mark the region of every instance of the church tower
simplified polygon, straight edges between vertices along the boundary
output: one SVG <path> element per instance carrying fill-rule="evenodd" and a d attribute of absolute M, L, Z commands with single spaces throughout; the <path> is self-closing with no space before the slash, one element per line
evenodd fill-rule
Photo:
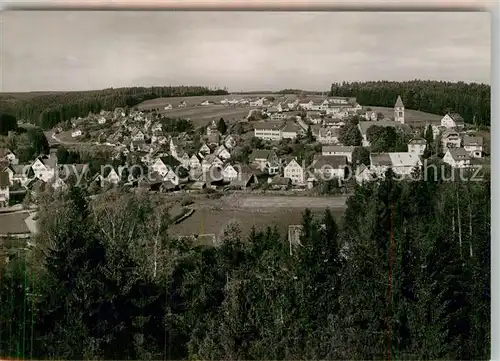
<path fill-rule="evenodd" d="M 404 124 L 404 105 L 400 96 L 399 94 L 394 108 L 394 120 L 401 123 L 402 124 Z"/>

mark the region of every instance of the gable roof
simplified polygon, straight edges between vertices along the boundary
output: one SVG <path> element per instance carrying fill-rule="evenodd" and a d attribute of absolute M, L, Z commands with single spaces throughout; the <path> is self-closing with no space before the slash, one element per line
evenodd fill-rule
<path fill-rule="evenodd" d="M 390 157 L 388 153 L 371 153 L 370 156 L 370 164 L 373 166 L 392 166 L 392 162 Z"/>
<path fill-rule="evenodd" d="M 463 148 L 449 148 L 448 151 L 453 160 L 455 161 L 470 160 L 470 157 L 466 150 Z"/>
<path fill-rule="evenodd" d="M 160 160 L 167 166 L 176 167 L 181 164 L 180 163 L 180 162 L 172 156 L 171 155 L 167 155 L 167 156 L 160 157 Z"/>
<path fill-rule="evenodd" d="M 292 122 L 287 122 L 283 128 L 282 129 L 283 132 L 298 132 L 302 129 L 299 126 Z"/>
<path fill-rule="evenodd" d="M 483 146 L 483 139 L 482 137 L 472 136 L 466 136 L 468 135 L 464 136 L 463 142 L 464 146 Z"/>
<path fill-rule="evenodd" d="M 282 129 L 283 125 L 283 122 L 279 121 L 265 121 L 261 122 L 258 122 L 254 124 L 254 129 L 261 130 L 269 129 L 274 130 L 278 130 Z"/>
<path fill-rule="evenodd" d="M 453 119 L 456 123 L 463 123 L 464 121 L 464 120 L 460 114 L 456 113 L 448 113 L 449 117 Z"/>
<path fill-rule="evenodd" d="M 389 155 L 392 166 L 396 167 L 413 166 L 417 166 L 421 165 L 421 161 L 419 156 L 417 154 L 408 152 L 390 152 Z"/>
<path fill-rule="evenodd" d="M 320 156 L 315 156 L 313 161 L 312 168 L 316 170 L 323 168 L 321 167 L 326 167 L 339 168 L 347 165 L 347 157 L 345 156 L 335 155 L 331 155 L 327 156 L 319 155 Z"/>
<path fill-rule="evenodd" d="M 427 144 L 426 140 L 421 138 L 414 138 L 410 140 L 408 144 Z"/>
<path fill-rule="evenodd" d="M 250 162 L 252 162 L 256 160 L 257 159 L 269 159 L 270 157 L 275 155 L 274 151 L 270 150 L 266 150 L 256 149 L 257 150 L 253 150 L 249 157 Z"/>

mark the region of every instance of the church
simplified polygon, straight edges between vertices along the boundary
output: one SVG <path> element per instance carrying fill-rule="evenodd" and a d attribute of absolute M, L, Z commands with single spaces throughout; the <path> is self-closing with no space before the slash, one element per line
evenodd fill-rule
<path fill-rule="evenodd" d="M 404 105 L 400 96 L 399 94 L 398 96 L 395 104 L 394 111 L 394 120 L 402 124 L 405 124 L 404 115 Z"/>

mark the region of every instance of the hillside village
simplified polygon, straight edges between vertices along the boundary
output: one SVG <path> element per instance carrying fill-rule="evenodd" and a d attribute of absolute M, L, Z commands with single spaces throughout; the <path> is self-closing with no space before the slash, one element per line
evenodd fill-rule
<path fill-rule="evenodd" d="M 354 98 L 297 99 L 292 102 L 283 101 L 273 102 L 263 97 L 255 99 L 224 99 L 219 102 L 227 106 L 245 106 L 249 108 L 248 117 L 228 126 L 222 118 L 195 131 L 188 120 L 165 119 L 158 109 L 144 110 L 118 108 L 66 122 L 55 128 L 51 138 L 53 143 L 61 132 L 71 132 L 71 138 L 76 142 L 108 146 L 112 151 L 108 164 L 95 174 L 90 174 L 88 164 L 60 164 L 55 152 L 60 143 L 56 142 L 50 153 L 41 155 L 30 163 L 19 164 L 16 154 L 8 149 L 0 149 L 2 168 L 0 175 L 0 205 L 8 206 L 10 195 L 25 191 L 34 195 L 49 186 L 55 189 L 63 189 L 76 178 L 99 187 L 123 184 L 140 189 L 165 192 L 202 190 L 206 188 L 230 190 L 243 189 L 298 190 L 312 189 L 321 182 L 334 180 L 343 184 L 354 178 L 357 183 L 375 180 L 391 168 L 397 175 L 408 176 L 417 168 L 422 166 L 424 156 L 430 147 L 424 135 L 431 130 L 436 154 L 441 155 L 443 162 L 454 168 L 469 168 L 482 164 L 481 159 L 484 153 L 483 138 L 466 129 L 464 119 L 458 114 L 445 114 L 439 123 L 408 124 L 405 118 L 405 108 L 400 96 L 395 101 L 393 116 L 388 118 L 381 114 L 358 104 Z M 370 152 L 368 164 L 357 161 L 353 165 L 353 155 L 357 144 L 344 144 L 342 134 L 350 127 L 355 126 L 361 135 L 361 146 L 370 151 L 372 138 L 369 133 L 373 127 L 392 128 L 409 140 L 404 152 Z M 290 145 L 299 150 L 299 155 L 287 154 L 281 148 Z M 302 151 L 312 146 L 313 155 L 307 160 Z M 193 106 L 203 107 L 211 104 L 207 100 Z M 109 164 L 120 159 L 122 164 L 114 167 Z M 187 102 L 183 101 L 176 107 L 187 107 Z M 172 104 L 167 104 L 164 110 L 172 109 Z M 142 165 L 140 172 L 133 171 Z"/>

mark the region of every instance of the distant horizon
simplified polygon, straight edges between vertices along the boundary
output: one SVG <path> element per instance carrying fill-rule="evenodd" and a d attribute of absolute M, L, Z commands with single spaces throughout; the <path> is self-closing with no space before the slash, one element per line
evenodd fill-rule
<path fill-rule="evenodd" d="M 491 86 L 491 84 L 483 82 L 457 80 L 453 81 L 449 80 L 425 79 L 392 80 L 391 80 L 342 80 L 332 81 L 329 88 L 326 90 L 315 90 L 301 89 L 293 87 L 286 87 L 276 90 L 266 89 L 268 90 L 261 89 L 251 90 L 253 89 L 233 90 L 227 89 L 228 94 L 241 93 L 277 93 L 287 89 L 298 90 L 308 93 L 314 93 L 329 92 L 330 90 L 331 84 L 345 82 L 349 83 L 388 82 L 398 82 L 402 83 L 407 82 L 418 81 L 427 82 L 425 81 L 436 82 L 456 83 L 475 84 Z M 205 87 L 211 90 L 224 90 L 224 86 L 217 88 L 213 86 L 210 86 L 199 84 L 167 85 L 141 85 L 119 86 L 108 86 L 103 88 L 87 89 L 81 89 L 45 90 L 12 91 L 1 91 L 0 94 L 31 93 L 54 93 L 77 92 L 84 92 L 101 91 L 106 89 L 135 88 L 169 87 L 179 87 L 183 86 L 190 87 Z"/>

